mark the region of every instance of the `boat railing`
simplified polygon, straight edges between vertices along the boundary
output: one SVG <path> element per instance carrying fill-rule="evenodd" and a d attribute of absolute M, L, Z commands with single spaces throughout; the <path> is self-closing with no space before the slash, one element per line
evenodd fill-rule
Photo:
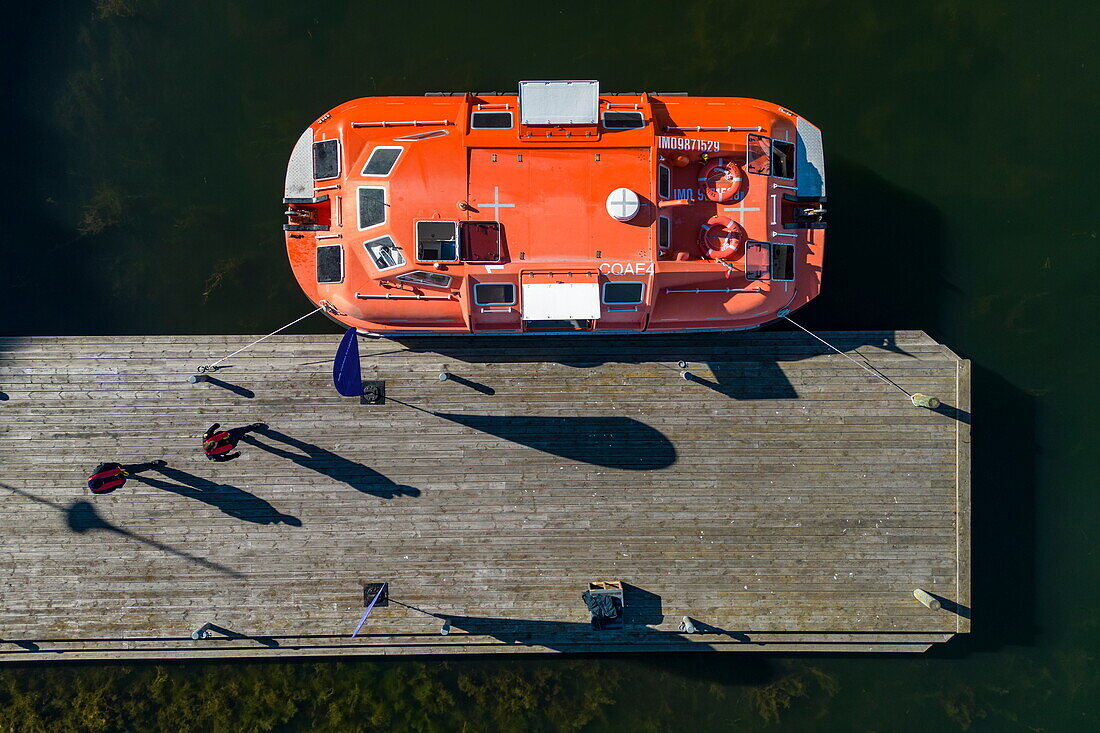
<path fill-rule="evenodd" d="M 452 125 L 453 123 L 448 120 L 410 120 L 406 121 L 381 121 L 359 122 L 352 122 L 350 127 L 357 128 L 385 127 L 408 126 L 413 126 Z"/>
<path fill-rule="evenodd" d="M 412 294 L 408 295 L 382 294 L 365 294 L 356 292 L 354 296 L 358 299 L 375 299 L 398 300 L 452 300 L 455 298 L 450 295 L 420 295 Z"/>
<path fill-rule="evenodd" d="M 765 292 L 760 288 L 730 288 L 708 289 L 678 289 L 666 288 L 661 292 L 668 293 L 685 293 L 689 294 L 710 293 L 758 293 Z"/>
<path fill-rule="evenodd" d="M 762 132 L 765 128 L 758 126 L 741 127 L 735 126 L 664 126 L 662 131 L 697 132 L 720 132 L 751 131 Z"/>

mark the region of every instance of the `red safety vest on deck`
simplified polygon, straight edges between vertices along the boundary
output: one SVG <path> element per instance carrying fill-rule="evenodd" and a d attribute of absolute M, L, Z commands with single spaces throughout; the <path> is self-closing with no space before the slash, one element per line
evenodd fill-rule
<path fill-rule="evenodd" d="M 222 431 L 212 435 L 203 442 L 204 453 L 209 456 L 221 455 L 230 451 L 235 447 L 235 443 L 230 440 L 230 433 L 226 431 Z"/>
<path fill-rule="evenodd" d="M 126 474 L 120 466 L 116 466 L 96 473 L 88 477 L 88 485 L 93 494 L 104 494 L 109 493 L 122 486 L 126 480 Z"/>

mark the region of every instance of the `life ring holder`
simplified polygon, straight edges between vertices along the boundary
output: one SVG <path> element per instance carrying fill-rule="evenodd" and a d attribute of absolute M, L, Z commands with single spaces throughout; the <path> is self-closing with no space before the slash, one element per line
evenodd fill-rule
<path fill-rule="evenodd" d="M 739 258 L 744 252 L 745 244 L 747 240 L 747 233 L 741 225 L 728 217 L 717 215 L 712 217 L 700 228 L 699 242 L 700 250 L 704 257 L 716 260 L 731 260 Z"/>
<path fill-rule="evenodd" d="M 698 180 L 708 200 L 720 203 L 727 202 L 735 198 L 741 191 L 744 185 L 745 177 L 740 165 L 730 158 L 720 157 L 709 160 L 700 171 Z"/>

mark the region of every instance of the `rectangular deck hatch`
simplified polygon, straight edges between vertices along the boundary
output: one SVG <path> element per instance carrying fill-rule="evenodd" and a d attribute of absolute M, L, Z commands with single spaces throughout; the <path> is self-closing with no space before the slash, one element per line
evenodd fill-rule
<path fill-rule="evenodd" d="M 337 177 L 340 172 L 340 151 L 339 140 L 334 139 L 314 142 L 312 154 L 314 179 L 321 180 Z"/>
<path fill-rule="evenodd" d="M 316 274 L 318 283 L 339 283 L 343 281 L 343 245 L 323 245 L 316 248 Z"/>
<path fill-rule="evenodd" d="M 519 86 L 519 101 L 522 125 L 594 125 L 598 123 L 599 89 L 599 82 L 594 80 L 569 80 L 567 81 L 520 81 Z"/>

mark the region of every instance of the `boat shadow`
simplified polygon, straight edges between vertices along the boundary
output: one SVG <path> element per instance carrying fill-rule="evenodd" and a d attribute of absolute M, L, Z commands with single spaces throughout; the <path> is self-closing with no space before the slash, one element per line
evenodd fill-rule
<path fill-rule="evenodd" d="M 550 362 L 576 369 L 589 369 L 619 364 L 630 365 L 650 364 L 666 368 L 670 387 L 678 383 L 680 370 L 690 371 L 696 378 L 695 383 L 729 399 L 746 400 L 797 399 L 799 394 L 777 361 L 761 359 L 752 353 L 752 342 L 741 332 L 709 333 L 687 334 L 644 334 L 632 337 L 624 349 L 622 336 L 581 335 L 561 334 L 537 338 L 537 346 L 531 337 L 520 336 L 438 337 L 423 336 L 391 338 L 414 353 L 433 353 L 448 359 L 471 364 L 512 364 Z M 840 350 L 860 361 L 873 365 L 875 360 L 856 352 L 866 346 L 905 356 L 911 355 L 898 345 L 894 331 L 825 333 Z M 794 331 L 783 338 L 784 361 L 795 361 L 835 353 L 808 334 Z M 728 358 L 715 358 L 716 342 L 728 354 Z"/>
<path fill-rule="evenodd" d="M 663 433 L 640 421 L 622 416 L 588 417 L 563 417 L 516 415 L 481 415 L 431 412 L 436 416 L 481 432 L 546 453 L 593 465 L 628 470 L 656 470 L 675 464 L 677 457 L 675 446 Z"/>

